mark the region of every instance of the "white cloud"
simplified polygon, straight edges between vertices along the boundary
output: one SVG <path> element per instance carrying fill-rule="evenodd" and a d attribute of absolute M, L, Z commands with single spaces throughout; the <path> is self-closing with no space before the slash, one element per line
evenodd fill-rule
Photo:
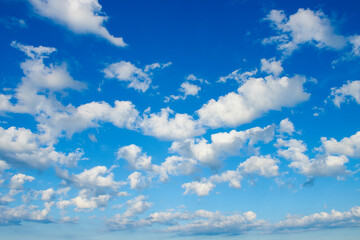
<path fill-rule="evenodd" d="M 120 81 L 128 82 L 128 88 L 133 88 L 138 91 L 142 92 L 146 92 L 150 86 L 152 82 L 152 71 L 158 68 L 162 69 L 170 65 L 170 63 L 164 64 L 155 63 L 147 66 L 143 69 L 137 67 L 133 64 L 129 62 L 123 61 L 119 61 L 121 62 L 113 63 L 103 70 L 106 78 L 115 78 Z"/>
<path fill-rule="evenodd" d="M 47 202 L 49 202 L 55 200 L 57 194 L 58 195 L 66 195 L 70 189 L 70 187 L 65 187 L 67 188 L 63 188 L 56 190 L 52 189 L 54 188 L 49 188 L 45 190 L 41 190 L 37 192 L 37 193 L 41 195 L 41 200 Z"/>
<path fill-rule="evenodd" d="M 349 172 L 346 169 L 345 165 L 348 161 L 347 157 L 343 155 L 337 156 L 333 156 L 325 154 L 316 156 L 317 158 L 311 159 L 303 153 L 307 151 L 307 146 L 300 140 L 292 139 L 288 140 L 278 139 L 275 146 L 279 148 L 278 152 L 279 156 L 291 161 L 289 167 L 296 169 L 302 174 L 309 176 L 331 176 L 336 177 L 345 175 Z"/>
<path fill-rule="evenodd" d="M 179 87 L 178 91 L 182 92 L 182 95 L 170 95 L 170 97 L 165 97 L 165 102 L 169 102 L 172 98 L 172 100 L 176 100 L 180 99 L 184 100 L 188 97 L 186 96 L 197 96 L 199 91 L 201 90 L 201 87 L 198 86 L 194 84 L 192 84 L 188 82 L 184 82 L 183 84 L 182 82 L 180 89 Z"/>
<path fill-rule="evenodd" d="M 147 202 L 146 199 L 148 197 L 141 195 L 140 195 L 130 200 L 129 199 L 126 203 L 127 205 L 127 209 L 122 216 L 127 218 L 129 217 L 133 217 L 138 214 L 140 214 L 144 212 L 153 205 L 151 202 Z"/>
<path fill-rule="evenodd" d="M 283 71 L 284 70 L 282 66 L 282 61 L 280 60 L 276 61 L 275 58 L 270 58 L 272 59 L 261 59 L 261 71 L 269 74 L 273 74 L 275 76 L 279 76 Z"/>
<path fill-rule="evenodd" d="M 203 181 L 199 182 L 195 181 L 196 182 L 191 182 L 182 184 L 182 188 L 186 189 L 185 190 L 184 194 L 194 193 L 199 196 L 204 196 L 209 195 L 209 193 L 215 186 L 214 184 L 209 181 Z"/>
<path fill-rule="evenodd" d="M 352 50 L 351 54 L 354 56 L 360 56 L 360 35 L 354 35 L 356 36 L 351 36 L 349 39 L 349 41 L 352 45 Z"/>
<path fill-rule="evenodd" d="M 212 212 L 203 210 L 199 210 L 194 213 L 192 217 L 195 220 L 181 224 L 177 224 L 166 229 L 166 232 L 175 232 L 179 233 L 183 235 L 219 235 L 223 234 L 230 235 L 236 235 L 241 234 L 265 225 L 266 223 L 265 221 L 256 219 L 256 214 L 250 211 L 242 214 L 237 213 L 229 214 L 223 214 L 220 212 Z"/>
<path fill-rule="evenodd" d="M 16 225 L 20 224 L 24 221 L 39 222 L 50 222 L 52 221 L 50 217 L 48 216 L 51 208 L 53 204 L 45 203 L 45 208 L 41 210 L 36 209 L 39 207 L 33 205 L 29 205 L 27 206 L 23 205 L 12 208 L 3 206 L 0 206 L 0 225 Z"/>
<path fill-rule="evenodd" d="M 62 109 L 64 108 L 55 98 L 52 93 L 55 92 L 61 92 L 67 89 L 81 90 L 86 88 L 86 84 L 75 80 L 69 75 L 65 63 L 59 66 L 53 64 L 45 65 L 44 60 L 47 56 L 57 49 L 42 46 L 36 47 L 24 45 L 14 42 L 12 42 L 12 46 L 21 50 L 30 58 L 21 63 L 21 68 L 24 72 L 24 76 L 15 90 L 15 95 L 8 95 L 0 94 L 0 111 L 4 111 L 20 113 L 38 114 L 42 113 L 48 115 L 54 112 L 58 109 Z M 12 98 L 16 99 L 16 105 L 11 102 Z"/>
<path fill-rule="evenodd" d="M 84 189 L 80 191 L 78 196 L 72 199 L 68 200 L 62 200 L 56 203 L 57 207 L 62 210 L 72 205 L 73 205 L 77 208 L 74 210 L 79 211 L 88 210 L 92 210 L 96 208 L 106 207 L 107 206 L 110 199 L 111 199 L 111 195 L 105 194 L 101 194 L 96 196 L 92 196 L 92 194 L 86 189 Z"/>
<path fill-rule="evenodd" d="M 164 181 L 168 180 L 169 176 L 189 175 L 195 172 L 197 169 L 196 167 L 198 163 L 199 162 L 195 160 L 190 158 L 186 158 L 179 156 L 171 156 L 166 158 L 164 162 L 161 163 L 161 165 L 153 165 L 153 172 L 159 175 L 160 176 L 160 180 L 164 182 Z"/>
<path fill-rule="evenodd" d="M 143 219 L 138 220 L 136 219 L 137 215 L 141 214 L 151 207 L 153 205 L 151 202 L 147 202 L 146 200 L 147 196 L 140 195 L 130 200 L 126 201 L 127 209 L 123 214 L 117 214 L 111 219 L 107 221 L 107 227 L 111 230 L 123 230 L 147 226 L 151 223 L 147 220 Z"/>
<path fill-rule="evenodd" d="M 103 166 L 97 166 L 90 169 L 86 169 L 81 173 L 69 176 L 68 171 L 61 172 L 60 173 L 58 169 L 58 175 L 68 182 L 72 184 L 76 187 L 80 189 L 85 189 L 90 191 L 95 194 L 109 190 L 112 192 L 117 192 L 120 187 L 126 183 L 122 182 L 118 182 L 114 180 L 114 175 L 111 171 L 111 169 L 107 169 L 107 167 Z"/>
<path fill-rule="evenodd" d="M 291 78 L 286 77 L 278 78 L 272 76 L 268 76 L 264 78 L 249 78 L 243 85 L 238 88 L 237 92 L 232 92 L 220 97 L 217 101 L 212 99 L 201 107 L 197 112 L 200 118 L 199 121 L 203 124 L 212 128 L 225 127 L 233 127 L 250 122 L 265 113 L 271 110 L 281 110 L 282 107 L 292 107 L 309 99 L 310 94 L 305 92 L 303 86 L 305 79 L 304 77 L 298 76 Z"/>
<path fill-rule="evenodd" d="M 65 26 L 75 33 L 84 34 L 94 34 L 107 40 L 117 46 L 124 47 L 126 44 L 121 37 L 115 37 L 109 33 L 107 29 L 103 25 L 108 18 L 101 11 L 102 6 L 98 2 L 98 0 L 45 0 L 47 1 L 39 0 L 29 0 L 37 13 L 42 16 L 48 18 L 61 25 Z"/>
<path fill-rule="evenodd" d="M 360 131 L 349 137 L 344 138 L 339 141 L 333 138 L 328 139 L 325 137 L 321 137 L 322 146 L 324 149 L 326 153 L 331 154 L 340 155 L 344 155 L 350 157 L 360 157 Z"/>
<path fill-rule="evenodd" d="M 274 29 L 279 32 L 279 35 L 264 39 L 263 43 L 276 43 L 279 50 L 283 51 L 286 54 L 290 54 L 304 44 L 313 44 L 318 48 L 322 48 L 326 47 L 331 49 L 340 50 L 346 46 L 346 38 L 335 33 L 334 29 L 330 21 L 324 13 L 320 11 L 315 12 L 309 9 L 304 9 L 300 8 L 296 13 L 287 17 L 283 11 L 273 10 L 269 13 L 265 19 L 270 21 Z"/>
<path fill-rule="evenodd" d="M 100 122 L 109 122 L 120 128 L 135 129 L 139 117 L 139 113 L 131 102 L 127 101 L 115 101 L 114 107 L 105 102 L 93 102 L 81 105 L 76 108 L 70 105 L 67 106 L 65 110 L 54 112 L 49 115 L 42 115 L 38 117 L 39 124 L 38 126 L 42 131 L 44 133 L 42 137 L 47 140 L 55 139 L 65 133 L 70 138 L 74 133 L 82 131 L 90 127 L 98 127 Z"/>
<path fill-rule="evenodd" d="M 279 174 L 279 166 L 277 165 L 279 162 L 278 160 L 271 158 L 270 154 L 265 156 L 253 156 L 249 158 L 244 162 L 239 165 L 239 169 L 242 174 L 254 174 L 267 177 L 271 177 L 278 176 Z"/>
<path fill-rule="evenodd" d="M 202 83 L 204 82 L 208 84 L 210 83 L 206 80 L 199 78 L 193 74 L 189 74 L 185 79 L 189 81 L 200 81 L 198 82 Z"/>
<path fill-rule="evenodd" d="M 203 134 L 205 131 L 190 115 L 184 114 L 174 113 L 171 109 L 167 108 L 163 108 L 160 113 L 144 114 L 143 119 L 139 125 L 142 130 L 144 134 L 167 140 L 175 140 L 184 139 Z M 175 116 L 172 119 L 170 116 L 170 114 Z"/>
<path fill-rule="evenodd" d="M 16 165 L 18 164 L 27 166 L 38 169 L 43 169 L 57 164 L 70 166 L 74 166 L 82 158 L 83 152 L 80 150 L 66 155 L 62 153 L 57 152 L 52 145 L 45 145 L 40 142 L 40 135 L 32 133 L 29 129 L 11 127 L 7 129 L 0 128 L 0 158 L 2 159 L 11 165 Z"/>
<path fill-rule="evenodd" d="M 241 69 L 238 69 L 229 74 L 230 75 L 220 77 L 218 81 L 219 82 L 225 83 L 228 80 L 234 80 L 239 83 L 245 82 L 248 78 L 253 76 L 254 75 L 259 71 L 256 69 L 252 71 L 241 72 Z"/>
<path fill-rule="evenodd" d="M 193 139 L 173 142 L 170 150 L 184 157 L 198 160 L 201 163 L 214 168 L 218 168 L 221 164 L 222 159 L 230 155 L 239 155 L 243 151 L 250 150 L 254 151 L 253 146 L 260 141 L 267 143 L 273 139 L 275 126 L 274 125 L 270 125 L 264 128 L 255 127 L 244 131 L 237 131 L 233 130 L 229 132 L 222 132 L 210 135 L 212 142 L 208 143 L 204 138 L 198 139 Z"/>
<path fill-rule="evenodd" d="M 143 169 L 147 170 L 151 170 L 152 166 L 151 159 L 151 157 L 146 155 L 146 153 L 141 154 L 142 150 L 142 149 L 134 144 L 130 144 L 132 145 L 122 147 L 118 149 L 117 156 L 118 160 L 119 159 L 121 158 L 126 160 L 131 168 L 135 170 L 143 170 Z"/>
<path fill-rule="evenodd" d="M 295 129 L 293 123 L 287 118 L 285 119 L 283 119 L 280 123 L 279 127 L 279 131 L 281 134 L 288 133 L 286 134 L 292 135 L 295 131 Z"/>
<path fill-rule="evenodd" d="M 295 217 L 287 219 L 276 224 L 274 224 L 274 231 L 285 232 L 299 231 L 312 230 L 316 230 L 328 228 L 349 227 L 358 227 L 360 224 L 360 207 L 357 206 L 350 209 L 349 211 L 341 212 L 332 209 L 330 213 L 324 212 L 316 213 L 308 216 L 300 217 Z"/>
<path fill-rule="evenodd" d="M 350 99 L 354 99 L 359 105 L 360 103 L 360 81 L 358 80 L 356 81 L 349 81 L 340 87 L 338 88 L 332 88 L 331 91 L 331 95 L 330 97 L 335 105 L 340 108 L 340 105 L 350 98 Z"/>
<path fill-rule="evenodd" d="M 14 175 L 10 180 L 10 182 L 9 187 L 13 189 L 22 189 L 24 184 L 28 181 L 28 182 L 32 182 L 35 178 L 34 177 L 19 173 L 19 174 Z"/>
<path fill-rule="evenodd" d="M 128 176 L 128 178 L 131 190 L 132 189 L 139 189 L 137 190 L 143 189 L 148 187 L 151 181 L 151 179 L 150 177 L 148 178 L 142 175 L 142 173 L 136 171 L 134 172 Z"/>

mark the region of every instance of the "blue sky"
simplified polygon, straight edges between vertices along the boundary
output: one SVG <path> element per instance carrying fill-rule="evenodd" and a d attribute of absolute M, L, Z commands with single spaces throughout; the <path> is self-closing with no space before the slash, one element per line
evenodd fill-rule
<path fill-rule="evenodd" d="M 244 0 L 182 1 L 24 0 L 1 0 L 0 5 L 1 53 L 0 86 L 0 230 L 5 239 L 145 239 L 209 239 L 308 239 L 354 239 L 359 235 L 360 217 L 360 186 L 359 181 L 360 131 L 358 127 L 360 96 L 360 33 L 359 4 L 354 1 L 248 1 Z"/>

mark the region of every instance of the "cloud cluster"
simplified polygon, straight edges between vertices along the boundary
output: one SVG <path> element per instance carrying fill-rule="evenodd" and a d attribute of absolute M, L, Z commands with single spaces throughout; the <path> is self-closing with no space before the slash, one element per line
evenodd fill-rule
<path fill-rule="evenodd" d="M 340 87 L 338 88 L 332 88 L 331 91 L 331 95 L 330 97 L 335 105 L 339 108 L 340 108 L 341 104 L 345 102 L 345 101 L 349 99 L 354 99 L 359 105 L 360 103 L 360 81 L 358 80 L 356 81 L 349 81 Z"/>
<path fill-rule="evenodd" d="M 265 19 L 271 22 L 271 26 L 280 34 L 278 35 L 264 39 L 262 43 L 273 43 L 277 44 L 277 48 L 288 55 L 290 54 L 304 44 L 312 44 L 319 48 L 328 48 L 338 50 L 342 49 L 347 45 L 347 40 L 344 36 L 336 34 L 334 28 L 331 24 L 331 22 L 323 12 L 319 11 L 315 12 L 309 9 L 304 9 L 300 8 L 296 13 L 287 17 L 283 10 L 273 10 L 267 15 Z"/>

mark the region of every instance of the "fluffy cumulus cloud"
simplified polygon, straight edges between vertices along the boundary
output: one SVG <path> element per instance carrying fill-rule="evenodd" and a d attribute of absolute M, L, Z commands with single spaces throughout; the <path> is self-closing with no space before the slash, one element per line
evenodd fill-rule
<path fill-rule="evenodd" d="M 239 155 L 243 151 L 249 150 L 252 151 L 254 150 L 253 146 L 259 142 L 263 142 L 267 143 L 273 139 L 275 126 L 274 125 L 270 125 L 264 128 L 255 127 L 244 131 L 237 131 L 233 130 L 229 132 L 222 132 L 211 135 L 211 144 L 204 138 L 193 139 L 173 142 L 170 150 L 177 153 L 182 156 L 198 160 L 202 164 L 215 168 L 220 167 L 222 159 L 228 156 L 235 155 Z"/>
<path fill-rule="evenodd" d="M 74 206 L 76 211 L 90 211 L 97 208 L 103 208 L 107 206 L 109 201 L 117 197 L 126 195 L 126 193 L 118 191 L 120 187 L 126 184 L 125 182 L 115 181 L 114 174 L 110 171 L 113 169 L 108 169 L 104 166 L 97 166 L 90 169 L 86 169 L 82 172 L 78 174 L 72 174 L 70 175 L 68 171 L 59 169 L 57 170 L 57 174 L 60 178 L 64 179 L 65 183 L 71 187 L 79 189 L 78 195 L 75 197 L 68 200 L 60 200 L 56 202 L 56 206 L 60 209 L 65 209 L 70 206 Z"/>
<path fill-rule="evenodd" d="M 254 174 L 267 177 L 273 177 L 279 175 L 279 167 L 278 165 L 279 161 L 275 159 L 274 159 L 270 157 L 272 156 L 269 155 L 265 156 L 255 156 L 251 157 L 244 162 L 239 165 L 239 168 L 242 174 Z"/>
<path fill-rule="evenodd" d="M 360 81 L 358 80 L 356 81 L 349 81 L 340 87 L 338 88 L 332 88 L 331 95 L 330 97 L 333 102 L 336 106 L 340 108 L 341 104 L 350 99 L 356 101 L 359 105 L 360 103 Z"/>
<path fill-rule="evenodd" d="M 347 42 L 345 37 L 336 33 L 329 18 L 324 13 L 320 11 L 315 12 L 309 9 L 304 9 L 300 8 L 296 13 L 287 17 L 283 10 L 273 10 L 266 16 L 265 20 L 270 20 L 272 28 L 280 34 L 263 40 L 264 43 L 273 43 L 277 44 L 278 49 L 282 51 L 286 54 L 290 54 L 304 44 L 312 44 L 319 48 L 328 48 L 338 50 L 342 49 L 346 46 Z"/>
<path fill-rule="evenodd" d="M 184 139 L 203 134 L 205 131 L 203 127 L 199 123 L 193 119 L 193 117 L 187 114 L 183 114 L 175 113 L 171 109 L 167 108 L 163 108 L 159 113 L 145 113 L 142 120 L 140 124 L 140 128 L 144 134 L 167 140 L 175 140 Z M 174 115 L 173 117 L 170 115 Z"/>
<path fill-rule="evenodd" d="M 184 183 L 182 186 L 185 190 L 184 194 L 187 195 L 185 194 L 193 193 L 199 196 L 204 196 L 209 195 L 209 193 L 215 186 L 212 182 L 208 181 L 202 181 L 200 182 L 196 181 L 194 182 Z"/>
<path fill-rule="evenodd" d="M 12 127 L 5 129 L 0 127 L 0 158 L 7 162 L 8 164 L 16 166 L 21 165 L 31 167 L 37 169 L 43 169 L 52 166 L 60 165 L 73 166 L 82 158 L 83 152 L 80 150 L 67 154 L 61 153 L 56 151 L 53 145 L 42 144 L 40 138 L 42 137 L 33 133 L 29 129 Z"/>
<path fill-rule="evenodd" d="M 43 62 L 45 58 L 57 49 L 41 46 L 37 47 L 20 44 L 16 42 L 12 42 L 12 46 L 24 52 L 29 58 L 20 64 L 25 76 L 22 78 L 21 82 L 14 91 L 15 95 L 8 95 L 0 94 L 0 111 L 35 114 L 43 113 L 50 114 L 63 106 L 53 97 L 46 97 L 48 91 L 53 92 L 62 91 L 66 89 L 82 90 L 82 89 L 86 88 L 86 84 L 75 80 L 70 76 L 66 68 L 65 64 L 61 65 L 47 65 Z M 11 100 L 16 100 L 16 104 L 13 104 Z"/>
<path fill-rule="evenodd" d="M 21 205 L 13 208 L 4 206 L 0 206 L 0 225 L 18 225 L 25 221 L 34 222 L 41 222 L 48 223 L 53 221 L 49 215 L 52 204 L 46 203 L 45 204 L 45 208 L 41 210 L 37 206 L 33 205 L 28 206 L 24 205 Z"/>
<path fill-rule="evenodd" d="M 185 190 L 184 195 L 191 194 L 195 194 L 201 197 L 206 196 L 215 188 L 217 183 L 228 183 L 229 187 L 240 189 L 241 187 L 241 182 L 244 177 L 251 176 L 255 176 L 274 177 L 279 175 L 279 171 L 278 160 L 274 159 L 269 155 L 265 156 L 253 156 L 238 165 L 238 168 L 235 170 L 228 170 L 220 174 L 215 174 L 207 178 L 203 178 L 199 181 L 195 181 L 183 184 L 182 186 Z"/>
<path fill-rule="evenodd" d="M 282 134 L 286 134 L 284 133 L 291 135 L 295 132 L 294 124 L 287 118 L 285 119 L 283 119 L 280 123 L 279 128 L 279 132 Z"/>
<path fill-rule="evenodd" d="M 201 107 L 197 112 L 199 116 L 199 121 L 205 125 L 213 128 L 224 127 L 233 127 L 250 122 L 265 113 L 271 110 L 279 110 L 283 107 L 292 107 L 309 99 L 309 94 L 304 91 L 303 85 L 306 80 L 304 77 L 296 76 L 291 78 L 285 77 L 280 78 L 272 76 L 268 76 L 264 78 L 250 78 L 243 83 L 237 90 L 237 92 L 231 92 L 221 97 L 217 100 L 212 99 Z"/>
<path fill-rule="evenodd" d="M 47 1 L 39 0 L 28 0 L 34 8 L 35 12 L 44 17 L 48 18 L 61 25 L 65 26 L 75 33 L 84 34 L 94 34 L 107 40 L 117 46 L 124 47 L 126 44 L 121 37 L 115 37 L 109 33 L 103 24 L 109 18 L 100 11 L 102 7 L 97 0 L 45 0 Z"/>
<path fill-rule="evenodd" d="M 146 65 L 144 69 L 138 68 L 133 64 L 129 62 L 123 61 L 119 61 L 121 62 L 113 63 L 103 70 L 106 78 L 114 78 L 120 81 L 124 82 L 128 82 L 128 88 L 133 88 L 140 92 L 146 92 L 149 88 L 152 82 L 152 75 L 154 70 L 158 68 L 162 69 L 172 64 L 170 62 L 165 64 L 154 63 L 150 65 Z"/>
<path fill-rule="evenodd" d="M 326 154 L 320 154 L 312 159 L 308 157 L 305 153 L 307 150 L 307 145 L 300 140 L 290 139 L 291 140 L 278 139 L 275 146 L 279 148 L 278 152 L 279 156 L 291 161 L 289 167 L 296 169 L 302 174 L 309 176 L 331 176 L 335 177 L 342 176 L 348 174 L 345 164 L 349 161 L 347 157 L 343 155 L 335 156 Z"/>
<path fill-rule="evenodd" d="M 123 159 L 127 161 L 130 168 L 134 170 L 138 170 L 129 175 L 128 179 L 131 189 L 142 189 L 148 187 L 153 178 L 159 177 L 160 181 L 164 182 L 168 180 L 169 176 L 189 175 L 193 173 L 197 170 L 198 161 L 190 158 L 186 158 L 179 156 L 169 156 L 159 165 L 151 163 L 152 157 L 143 152 L 141 148 L 137 145 L 131 144 L 132 145 L 124 146 L 119 148 L 117 153 L 118 159 Z M 144 171 L 148 176 L 144 176 L 140 171 Z"/>
<path fill-rule="evenodd" d="M 111 171 L 111 169 L 107 169 L 107 167 L 103 166 L 97 166 L 90 169 L 86 169 L 82 172 L 78 174 L 74 174 L 70 175 L 67 171 L 58 170 L 58 175 L 65 180 L 70 184 L 80 189 L 85 189 L 93 191 L 95 193 L 104 192 L 104 190 L 110 190 L 115 192 L 125 183 L 119 182 L 114 180 L 114 175 Z"/>
<path fill-rule="evenodd" d="M 133 145 L 126 146 L 119 148 L 117 154 L 117 158 L 119 159 L 121 158 L 126 160 L 131 168 L 135 170 L 139 170 L 143 169 L 150 170 L 152 167 L 151 161 L 151 157 L 146 155 L 146 153 L 142 153 L 141 154 L 142 150 L 139 146 L 132 144 Z"/>
<path fill-rule="evenodd" d="M 344 155 L 350 157 L 356 157 L 356 158 L 360 157 L 360 132 L 358 132 L 353 135 L 349 137 L 344 138 L 339 141 L 333 138 L 327 139 L 329 138 L 323 137 L 321 138 L 322 146 L 323 149 L 324 147 L 325 152 L 329 154 L 340 155 Z"/>
<path fill-rule="evenodd" d="M 276 75 L 274 76 L 279 76 L 283 71 L 284 70 L 282 66 L 282 61 L 280 60 L 276 61 L 275 58 L 270 58 L 272 59 L 261 59 L 261 71 L 266 73 Z"/>

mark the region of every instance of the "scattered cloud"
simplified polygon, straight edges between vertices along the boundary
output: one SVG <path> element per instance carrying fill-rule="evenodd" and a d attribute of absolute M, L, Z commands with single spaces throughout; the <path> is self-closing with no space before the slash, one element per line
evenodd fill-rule
<path fill-rule="evenodd" d="M 164 64 L 154 63 L 150 65 L 146 65 L 144 69 L 138 68 L 133 64 L 129 62 L 123 61 L 119 61 L 121 62 L 113 63 L 103 70 L 106 78 L 115 78 L 120 81 L 128 82 L 128 88 L 133 88 L 140 92 L 146 92 L 149 88 L 152 82 L 152 75 L 154 70 L 158 68 L 162 69 L 166 67 L 171 65 L 171 63 Z"/>

